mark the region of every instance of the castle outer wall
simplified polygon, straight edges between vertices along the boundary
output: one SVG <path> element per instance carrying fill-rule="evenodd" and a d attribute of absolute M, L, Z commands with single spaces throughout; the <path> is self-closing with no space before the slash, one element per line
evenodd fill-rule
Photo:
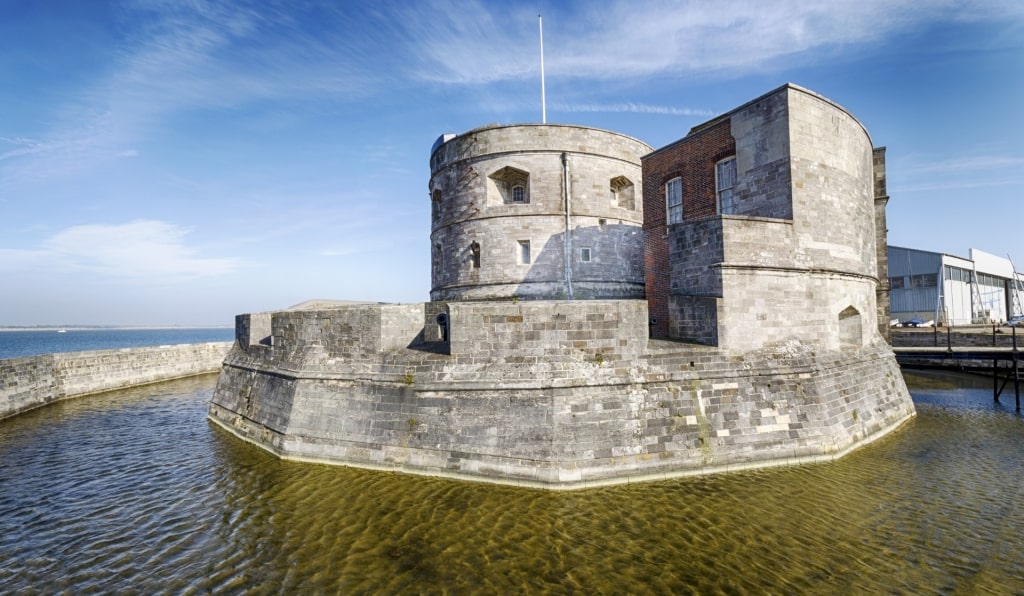
<path fill-rule="evenodd" d="M 227 358 L 210 406 L 210 419 L 237 436 L 287 459 L 558 489 L 566 489 L 801 462 L 829 460 L 878 438 L 913 416 L 913 407 L 890 349 L 882 344 L 854 352 L 825 351 L 795 343 L 733 356 L 706 346 L 647 340 L 647 304 L 641 300 L 454 302 L 447 305 L 452 341 L 416 343 L 433 305 L 364 305 L 325 310 L 268 312 L 271 338 L 241 336 Z M 238 329 L 249 327 L 242 315 Z M 394 347 L 407 341 L 412 349 Z"/>

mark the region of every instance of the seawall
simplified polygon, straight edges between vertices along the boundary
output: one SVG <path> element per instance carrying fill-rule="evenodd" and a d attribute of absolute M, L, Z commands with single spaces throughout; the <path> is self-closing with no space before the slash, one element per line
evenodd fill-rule
<path fill-rule="evenodd" d="M 232 343 L 228 342 L 203 343 L 50 354 L 0 360 L 0 420 L 64 399 L 218 371 Z"/>

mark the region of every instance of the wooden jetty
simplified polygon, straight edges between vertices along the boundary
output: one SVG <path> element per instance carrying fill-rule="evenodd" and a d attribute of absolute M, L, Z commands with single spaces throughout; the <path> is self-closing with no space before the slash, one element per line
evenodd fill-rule
<path fill-rule="evenodd" d="M 998 402 L 1001 395 L 1012 378 L 1017 411 L 1021 410 L 1021 359 L 1017 337 L 1016 328 L 1012 327 L 1009 336 L 993 325 L 992 346 L 974 345 L 957 345 L 965 342 L 954 341 L 954 337 L 961 339 L 966 336 L 962 334 L 954 334 L 948 327 L 945 333 L 941 333 L 936 329 L 933 334 L 933 345 L 897 346 L 892 347 L 898 363 L 908 366 L 930 366 L 963 370 L 988 370 L 988 363 L 991 362 L 994 401 Z M 979 334 L 974 334 L 974 340 L 968 343 L 978 343 Z"/>

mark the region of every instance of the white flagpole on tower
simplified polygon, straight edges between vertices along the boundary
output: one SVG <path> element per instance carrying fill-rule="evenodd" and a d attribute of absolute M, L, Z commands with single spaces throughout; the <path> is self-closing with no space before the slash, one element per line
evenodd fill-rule
<path fill-rule="evenodd" d="M 538 15 L 538 20 L 540 40 L 540 61 L 541 83 L 542 115 L 542 123 L 546 125 L 546 98 L 545 93 L 544 68 L 543 32 L 542 21 L 541 15 Z"/>

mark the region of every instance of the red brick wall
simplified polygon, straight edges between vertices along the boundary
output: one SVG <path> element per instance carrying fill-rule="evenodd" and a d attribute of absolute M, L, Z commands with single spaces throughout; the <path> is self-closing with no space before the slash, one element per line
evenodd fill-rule
<path fill-rule="evenodd" d="M 645 262 L 645 289 L 651 317 L 656 318 L 656 324 L 651 327 L 651 337 L 664 338 L 669 337 L 669 314 L 670 276 L 668 235 L 666 225 L 666 208 L 665 183 L 676 177 L 682 177 L 684 221 L 716 214 L 715 174 L 714 167 L 716 162 L 735 153 L 735 142 L 731 134 L 730 120 L 726 118 L 642 158 L 643 179 Z"/>

